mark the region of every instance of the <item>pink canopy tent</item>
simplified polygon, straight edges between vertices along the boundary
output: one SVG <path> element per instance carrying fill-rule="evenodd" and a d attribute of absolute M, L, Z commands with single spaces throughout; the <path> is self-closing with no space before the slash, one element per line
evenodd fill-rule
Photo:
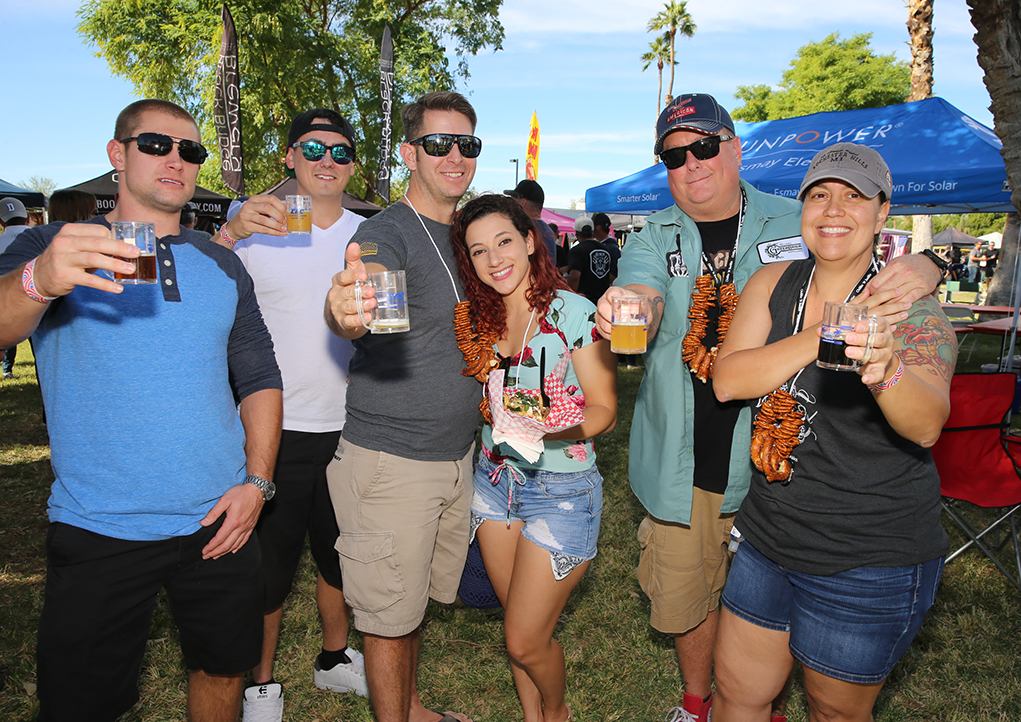
<path fill-rule="evenodd" d="M 575 234 L 574 227 L 575 218 L 557 213 L 545 208 L 541 212 L 541 219 L 548 224 L 552 223 L 557 225 L 561 234 L 566 233 L 572 236 Z"/>

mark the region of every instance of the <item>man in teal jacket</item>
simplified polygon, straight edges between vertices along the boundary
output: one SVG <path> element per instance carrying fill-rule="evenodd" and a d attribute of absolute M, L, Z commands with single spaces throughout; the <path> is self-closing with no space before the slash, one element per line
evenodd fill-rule
<path fill-rule="evenodd" d="M 641 586 L 651 599 L 651 624 L 661 632 L 673 634 L 684 683 L 682 706 L 671 709 L 674 720 L 706 722 L 711 704 L 712 649 L 729 556 L 728 547 L 733 518 L 747 491 L 751 475 L 750 444 L 750 408 L 743 402 L 718 403 L 712 390 L 711 363 L 728 327 L 727 312 L 751 275 L 765 263 L 808 257 L 800 235 L 800 202 L 767 194 L 740 180 L 741 146 L 729 114 L 708 94 L 682 94 L 659 117 L 655 150 L 667 168 L 668 182 L 675 205 L 649 217 L 644 228 L 628 240 L 619 263 L 620 276 L 599 302 L 599 328 L 609 338 L 610 298 L 629 291 L 646 295 L 653 301 L 645 375 L 636 402 L 632 428 L 629 472 L 632 488 L 648 512 L 638 531 L 642 553 L 638 573 Z M 900 287 L 908 303 L 937 287 L 940 272 L 932 261 L 916 256 L 897 262 L 874 278 L 872 289 Z"/>

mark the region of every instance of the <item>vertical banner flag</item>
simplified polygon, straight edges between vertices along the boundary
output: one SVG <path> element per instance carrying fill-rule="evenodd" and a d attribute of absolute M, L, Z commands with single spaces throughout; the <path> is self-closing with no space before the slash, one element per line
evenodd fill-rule
<path fill-rule="evenodd" d="M 527 146 L 525 166 L 525 173 L 526 179 L 537 180 L 539 155 L 540 132 L 536 114 L 533 110 L 533 115 L 531 119 L 529 138 Z"/>
<path fill-rule="evenodd" d="M 217 134 L 221 163 L 221 173 L 224 184 L 239 196 L 244 194 L 243 157 L 240 110 L 240 78 L 238 58 L 238 40 L 233 20 L 226 4 L 222 5 L 222 17 L 224 26 L 219 59 L 215 77 L 214 122 Z"/>
<path fill-rule="evenodd" d="M 390 170 L 392 147 L 391 137 L 392 131 L 392 97 L 394 74 L 393 45 L 390 27 L 387 23 L 382 40 L 379 66 L 382 125 L 381 130 L 380 155 L 375 191 L 386 203 L 390 204 Z"/>

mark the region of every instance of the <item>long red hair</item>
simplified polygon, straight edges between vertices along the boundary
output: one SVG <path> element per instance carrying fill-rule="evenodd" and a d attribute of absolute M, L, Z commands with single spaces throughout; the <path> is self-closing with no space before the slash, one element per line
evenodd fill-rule
<path fill-rule="evenodd" d="M 522 236 L 533 235 L 533 251 L 529 258 L 528 288 L 525 293 L 526 300 L 541 318 L 545 316 L 557 290 L 571 290 L 562 278 L 539 235 L 534 224 L 515 199 L 502 195 L 485 194 L 468 202 L 456 215 L 451 230 L 451 241 L 459 275 L 464 286 L 471 309 L 471 317 L 477 333 L 491 332 L 501 339 L 506 331 L 506 307 L 499 293 L 481 281 L 475 270 L 468 252 L 466 234 L 468 227 L 476 221 L 493 214 L 498 214 L 508 219 Z"/>

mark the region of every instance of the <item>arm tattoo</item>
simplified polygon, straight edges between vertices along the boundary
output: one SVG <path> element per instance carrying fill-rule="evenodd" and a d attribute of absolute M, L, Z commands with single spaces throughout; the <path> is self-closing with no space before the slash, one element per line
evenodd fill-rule
<path fill-rule="evenodd" d="M 663 316 L 665 301 L 662 295 L 657 294 L 657 295 L 650 299 L 652 315 L 652 323 L 650 327 L 650 332 L 653 337 L 657 332 Z"/>
<path fill-rule="evenodd" d="M 957 353 L 956 335 L 940 311 L 937 302 L 928 296 L 913 305 L 908 319 L 899 324 L 894 335 L 900 347 L 898 352 L 904 364 L 911 366 L 928 366 L 949 383 L 955 369 Z"/>

